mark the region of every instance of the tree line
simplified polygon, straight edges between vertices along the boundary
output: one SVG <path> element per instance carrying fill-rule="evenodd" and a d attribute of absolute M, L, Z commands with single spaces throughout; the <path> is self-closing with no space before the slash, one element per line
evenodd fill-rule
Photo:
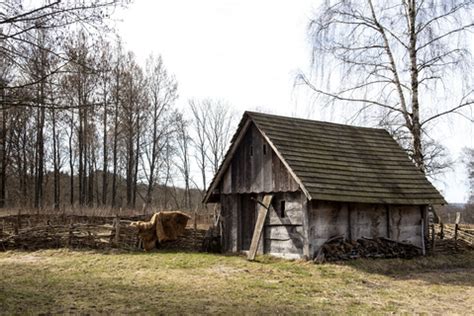
<path fill-rule="evenodd" d="M 162 208 L 192 208 L 199 202 L 199 193 L 193 199 L 192 192 L 202 193 L 208 182 L 207 172 L 216 171 L 222 159 L 229 139 L 229 127 L 233 122 L 233 111 L 225 102 L 217 100 L 190 100 L 189 111 L 177 108 L 178 86 L 176 78 L 167 70 L 161 57 L 152 55 L 147 60 L 145 65 L 140 65 L 132 52 L 126 51 L 123 44 L 106 22 L 113 9 L 126 3 L 118 1 L 94 1 L 46 2 L 37 8 L 27 8 L 21 0 L 2 3 L 0 30 L 0 207 L 58 208 L 69 206 L 100 206 L 130 208 L 156 206 Z M 194 165 L 199 168 L 201 180 L 198 185 L 192 176 Z M 192 113 L 188 118 L 183 112 Z"/>

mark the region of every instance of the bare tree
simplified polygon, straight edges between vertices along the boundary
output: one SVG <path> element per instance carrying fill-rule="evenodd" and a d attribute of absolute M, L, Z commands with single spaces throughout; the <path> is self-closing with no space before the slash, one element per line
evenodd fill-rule
<path fill-rule="evenodd" d="M 357 113 L 378 114 L 380 122 L 389 123 L 401 136 L 401 144 L 407 146 L 413 160 L 422 172 L 427 172 L 427 147 L 423 148 L 424 140 L 427 136 L 427 127 L 438 119 L 449 114 L 457 114 L 473 120 L 467 111 L 474 102 L 474 95 L 470 80 L 471 72 L 465 70 L 472 68 L 471 62 L 470 41 L 463 41 L 474 28 L 473 0 L 451 1 L 434 0 L 426 1 L 405 0 L 396 2 L 368 0 L 360 1 L 325 1 L 310 24 L 310 31 L 314 48 L 313 59 L 317 76 L 314 82 L 306 76 L 301 75 L 300 79 L 319 95 L 327 97 L 330 104 L 337 103 L 345 104 L 347 110 L 357 103 Z M 327 67 L 339 69 L 339 76 L 335 77 L 334 70 Z M 337 80 L 336 88 L 329 87 Z"/>
<path fill-rule="evenodd" d="M 112 59 L 111 46 L 109 42 L 103 41 L 101 43 L 101 51 L 99 71 L 100 86 L 101 90 L 100 92 L 102 100 L 102 113 L 103 131 L 102 153 L 103 157 L 102 176 L 102 197 L 101 202 L 104 206 L 107 204 L 108 182 L 108 164 L 109 160 L 108 153 L 109 150 L 108 145 L 109 120 L 108 118 L 110 109 L 109 108 L 112 80 Z"/>
<path fill-rule="evenodd" d="M 122 84 L 122 95 L 121 118 L 125 155 L 126 167 L 126 195 L 127 205 L 130 209 L 135 207 L 137 188 L 139 162 L 141 154 L 140 148 L 141 142 L 141 134 L 144 130 L 140 128 L 142 121 L 142 114 L 145 110 L 146 105 L 143 87 L 146 86 L 143 71 L 136 62 L 133 53 L 129 52 L 126 56 Z"/>
<path fill-rule="evenodd" d="M 202 192 L 204 193 L 207 187 L 206 175 L 208 167 L 208 141 L 207 136 L 211 134 L 207 132 L 208 126 L 208 113 L 209 109 L 206 103 L 208 102 L 200 102 L 196 100 L 189 100 L 189 104 L 193 116 L 192 125 L 195 137 L 191 140 L 194 148 L 194 154 L 198 167 L 200 170 L 202 181 Z"/>
<path fill-rule="evenodd" d="M 122 78 L 124 70 L 122 59 L 123 59 L 122 46 L 121 42 L 117 40 L 116 46 L 115 59 L 114 63 L 113 76 L 113 88 L 114 116 L 113 139 L 112 157 L 113 161 L 112 188 L 111 206 L 116 207 L 117 191 L 118 161 L 118 146 L 120 134 L 119 123 L 119 119 L 121 103 L 121 95 L 120 93 L 122 85 Z"/>
<path fill-rule="evenodd" d="M 235 113 L 231 107 L 225 102 L 221 100 L 206 100 L 205 102 L 208 108 L 208 112 L 207 127 L 205 131 L 209 146 L 208 154 L 208 158 L 211 164 L 213 173 L 216 174 L 218 170 L 219 166 L 223 159 L 231 136 L 232 136 L 235 116 Z"/>
<path fill-rule="evenodd" d="M 190 193 L 190 184 L 191 180 L 190 171 L 190 163 L 189 159 L 190 153 L 190 138 L 188 128 L 189 122 L 181 115 L 177 115 L 176 124 L 176 130 L 178 162 L 175 164 L 181 173 L 184 184 L 184 194 L 183 198 L 184 202 L 184 209 L 190 209 L 191 198 Z"/>
<path fill-rule="evenodd" d="M 152 203 L 152 195 L 160 167 L 160 160 L 164 159 L 164 155 L 162 155 L 171 133 L 174 131 L 174 118 L 176 114 L 171 108 L 177 98 L 177 84 L 175 79 L 169 75 L 163 64 L 162 57 L 149 56 L 146 67 L 147 87 L 147 96 L 149 104 L 149 112 L 144 120 L 147 126 L 152 128 L 144 132 L 146 142 L 144 147 L 147 169 L 146 174 L 148 185 L 145 200 L 146 206 Z"/>
<path fill-rule="evenodd" d="M 106 22 L 116 6 L 125 6 L 130 1 L 124 0 L 89 0 L 53 1 L 45 0 L 41 1 L 7 0 L 0 4 L 0 42 L 1 40 L 0 51 L 3 56 L 21 69 L 28 61 L 28 57 L 17 47 L 27 47 L 42 50 L 62 61 L 42 74 L 42 77 L 32 78 L 26 81 L 13 83 L 7 87 L 13 89 L 23 86 L 27 86 L 36 84 L 50 76 L 60 72 L 70 60 L 67 55 L 61 49 L 60 43 L 70 37 L 68 32 L 72 25 L 75 29 L 108 30 Z M 44 45 L 35 40 L 37 31 L 46 31 L 50 33 L 54 33 L 55 45 Z"/>

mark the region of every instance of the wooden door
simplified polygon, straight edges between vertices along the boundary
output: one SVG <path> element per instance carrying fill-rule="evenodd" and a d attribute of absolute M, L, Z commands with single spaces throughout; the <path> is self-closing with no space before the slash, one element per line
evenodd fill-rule
<path fill-rule="evenodd" d="M 256 203 L 254 199 L 256 199 L 256 195 L 252 194 L 242 194 L 240 206 L 241 206 L 241 217 L 240 221 L 241 225 L 240 229 L 241 237 L 241 245 L 240 250 L 245 251 L 249 250 L 250 248 L 256 221 Z"/>

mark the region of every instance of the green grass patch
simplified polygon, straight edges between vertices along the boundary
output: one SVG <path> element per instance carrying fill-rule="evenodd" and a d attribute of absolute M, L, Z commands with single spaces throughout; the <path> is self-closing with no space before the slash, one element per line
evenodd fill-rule
<path fill-rule="evenodd" d="M 97 252 L 88 251 L 47 250 L 34 252 L 13 251 L 0 253 L 0 314 L 72 313 L 77 314 L 116 313 L 191 314 L 223 313 L 236 314 L 318 314 L 322 312 L 332 314 L 397 313 L 445 313 L 472 314 L 474 303 L 474 252 L 450 256 L 423 257 L 407 260 L 398 259 L 382 260 L 359 260 L 342 263 L 317 265 L 301 261 L 288 261 L 265 256 L 258 257 L 256 262 L 247 262 L 244 257 L 193 253 L 156 252 L 150 253 Z"/>

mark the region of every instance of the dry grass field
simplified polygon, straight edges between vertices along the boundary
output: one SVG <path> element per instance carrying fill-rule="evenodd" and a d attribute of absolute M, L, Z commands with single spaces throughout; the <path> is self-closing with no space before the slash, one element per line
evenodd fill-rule
<path fill-rule="evenodd" d="M 158 252 L 147 253 L 95 252 L 87 251 L 46 250 L 34 252 L 13 251 L 0 253 L 0 314 L 45 314 L 72 313 L 76 314 L 119 313 L 188 314 L 192 313 L 275 314 L 327 313 L 331 314 L 398 313 L 474 314 L 474 252 L 448 256 L 425 257 L 408 260 L 397 259 L 383 260 L 359 260 L 338 264 L 315 265 L 307 262 L 280 260 L 268 257 L 259 257 L 257 262 L 248 262 L 243 257 L 207 254 Z"/>

